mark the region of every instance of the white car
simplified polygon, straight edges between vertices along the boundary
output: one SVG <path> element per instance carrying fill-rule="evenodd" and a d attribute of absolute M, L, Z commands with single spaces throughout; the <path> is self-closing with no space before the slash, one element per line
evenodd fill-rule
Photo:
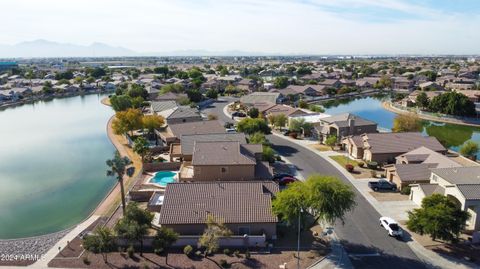
<path fill-rule="evenodd" d="M 403 233 L 402 230 L 398 224 L 394 219 L 387 217 L 382 217 L 378 220 L 380 221 L 380 226 L 384 227 L 387 231 L 389 236 L 400 237 L 404 234 Z"/>

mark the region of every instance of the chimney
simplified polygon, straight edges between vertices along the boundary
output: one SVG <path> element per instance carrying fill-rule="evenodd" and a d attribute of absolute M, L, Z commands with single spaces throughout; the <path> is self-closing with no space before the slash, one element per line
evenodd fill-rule
<path fill-rule="evenodd" d="M 354 129 L 355 127 L 355 116 L 352 116 L 348 118 L 349 134 L 350 135 L 355 135 Z"/>

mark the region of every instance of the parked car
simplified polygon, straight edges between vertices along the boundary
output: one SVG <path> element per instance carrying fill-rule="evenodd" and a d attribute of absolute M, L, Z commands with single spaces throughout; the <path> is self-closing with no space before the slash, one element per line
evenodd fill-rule
<path fill-rule="evenodd" d="M 275 174 L 272 179 L 273 180 L 278 181 L 283 178 L 286 177 L 294 177 L 290 174 L 286 173 L 282 173 L 278 174 Z"/>
<path fill-rule="evenodd" d="M 375 191 L 382 190 L 391 190 L 395 191 L 397 188 L 396 184 L 383 179 L 376 181 L 372 181 L 368 182 L 368 186 Z"/>
<path fill-rule="evenodd" d="M 285 186 L 298 180 L 294 177 L 288 176 L 282 178 L 278 180 L 280 181 L 278 181 L 280 186 Z"/>
<path fill-rule="evenodd" d="M 234 117 L 246 117 L 246 114 L 242 112 L 236 111 L 237 112 L 233 112 L 232 115 Z"/>
<path fill-rule="evenodd" d="M 380 221 L 380 226 L 385 228 L 385 229 L 388 233 L 389 236 L 400 237 L 403 235 L 403 231 L 395 220 L 389 217 L 382 217 L 378 220 Z"/>

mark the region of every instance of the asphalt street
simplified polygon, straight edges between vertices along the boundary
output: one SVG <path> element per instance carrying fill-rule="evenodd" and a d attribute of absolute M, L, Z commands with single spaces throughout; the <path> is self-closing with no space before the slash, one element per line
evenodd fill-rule
<path fill-rule="evenodd" d="M 335 176 L 351 186 L 355 192 L 357 205 L 353 211 L 348 213 L 343 224 L 339 222 L 334 227 L 336 234 L 340 239 L 350 258 L 355 268 L 386 268 L 393 269 L 428 268 L 412 251 L 408 246 L 405 241 L 396 239 L 388 236 L 386 232 L 379 224 L 380 215 L 343 175 L 333 166 L 321 157 L 310 151 L 287 140 L 277 136 L 269 135 L 268 138 L 277 152 L 286 158 L 296 166 L 298 170 L 305 178 L 314 173 Z M 209 107 L 204 109 L 202 113 L 209 114 L 216 114 L 221 121 L 225 121 L 234 122 L 223 113 L 223 107 L 234 100 L 234 98 L 227 98 L 213 104 Z M 404 240 L 409 240 L 407 235 Z"/>

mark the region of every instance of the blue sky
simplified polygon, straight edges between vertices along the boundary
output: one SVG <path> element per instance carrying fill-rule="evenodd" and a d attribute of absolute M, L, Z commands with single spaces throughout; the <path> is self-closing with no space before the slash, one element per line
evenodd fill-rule
<path fill-rule="evenodd" d="M 44 39 L 61 42 L 87 45 L 94 42 L 101 42 L 116 46 L 123 46 L 139 52 L 155 52 L 196 49 L 215 51 L 239 50 L 252 52 L 326 54 L 480 54 L 480 0 L 329 0 L 130 0 L 16 0 L 2 3 L 1 25 L 9 25 L 0 31 L 0 44 L 13 44 L 27 40 Z"/>

